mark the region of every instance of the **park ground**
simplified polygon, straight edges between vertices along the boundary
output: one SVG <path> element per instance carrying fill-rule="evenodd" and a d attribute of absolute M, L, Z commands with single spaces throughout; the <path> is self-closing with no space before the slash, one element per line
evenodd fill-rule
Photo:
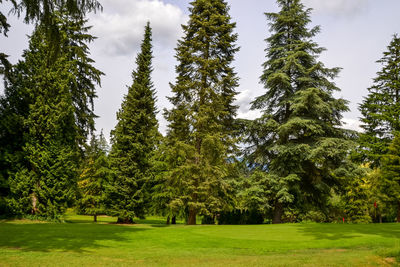
<path fill-rule="evenodd" d="M 166 226 L 162 218 L 149 218 L 145 220 L 137 220 L 135 225 L 118 225 L 115 218 L 101 216 L 98 223 L 91 222 L 93 217 L 69 214 L 65 218 L 65 223 L 54 223 L 24 220 L 0 220 L 0 266 L 248 266 L 400 266 L 400 224 L 317 224 L 313 223 L 270 225 L 246 225 L 230 226 L 205 225 L 189 226 L 182 224 Z"/>

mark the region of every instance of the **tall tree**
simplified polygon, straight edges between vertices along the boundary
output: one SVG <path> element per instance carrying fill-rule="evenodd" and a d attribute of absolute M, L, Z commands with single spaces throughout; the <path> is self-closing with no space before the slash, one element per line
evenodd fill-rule
<path fill-rule="evenodd" d="M 19 168 L 17 172 L 9 176 L 10 192 L 10 203 L 15 213 L 28 213 L 32 212 L 41 216 L 56 217 L 63 212 L 75 197 L 75 191 L 78 165 L 83 147 L 90 131 L 94 129 L 93 121 L 95 116 L 90 105 L 95 97 L 95 85 L 99 84 L 102 73 L 92 66 L 92 61 L 88 56 L 89 52 L 86 44 L 94 39 L 86 32 L 90 29 L 83 25 L 87 22 L 80 17 L 74 17 L 62 12 L 57 14 L 57 25 L 63 37 L 60 41 L 61 48 L 57 58 L 53 58 L 50 41 L 46 33 L 46 25 L 40 23 L 31 37 L 29 48 L 24 54 L 24 59 L 15 70 L 20 70 L 14 77 L 23 77 L 19 79 L 13 78 L 10 83 L 13 87 L 10 95 L 26 97 L 24 101 L 25 107 L 21 105 L 13 107 L 16 117 L 21 119 L 25 130 L 22 134 L 23 140 L 20 144 L 24 162 L 19 162 Z M 9 138 L 10 131 L 1 138 Z"/>
<path fill-rule="evenodd" d="M 397 206 L 397 222 L 400 222 L 400 136 L 398 133 L 391 143 L 386 154 L 382 157 L 381 178 L 379 182 L 379 187 L 381 194 L 382 200 L 388 204 L 391 205 Z"/>
<path fill-rule="evenodd" d="M 273 223 L 280 223 L 285 207 L 295 200 L 298 205 L 302 204 L 323 205 L 333 186 L 339 182 L 333 173 L 342 163 L 348 152 L 351 142 L 346 140 L 347 135 L 345 131 L 340 129 L 342 112 L 348 111 L 347 101 L 333 98 L 333 92 L 340 91 L 332 81 L 338 74 L 340 68 L 326 68 L 322 62 L 318 61 L 318 57 L 325 49 L 320 47 L 312 39 L 320 30 L 319 26 L 309 29 L 311 9 L 307 9 L 299 0 L 276 0 L 281 10 L 277 13 L 266 13 L 272 34 L 266 41 L 268 45 L 261 82 L 266 90 L 265 94 L 258 97 L 252 102 L 252 109 L 259 109 L 262 113 L 262 117 L 251 123 L 248 139 L 250 145 L 248 153 L 255 167 L 269 173 L 262 179 L 270 179 L 265 185 L 272 184 L 281 186 L 281 190 L 275 189 L 276 195 L 273 199 Z"/>
<path fill-rule="evenodd" d="M 361 150 L 364 159 L 373 163 L 373 166 L 379 166 L 381 158 L 386 152 L 389 145 L 393 138 L 394 132 L 400 132 L 400 38 L 395 34 L 387 49 L 383 54 L 383 57 L 376 62 L 382 64 L 382 69 L 378 72 L 373 85 L 368 89 L 369 93 L 364 99 L 359 108 L 362 114 L 362 127 L 364 131 L 360 138 Z"/>
<path fill-rule="evenodd" d="M 173 104 L 173 108 L 164 114 L 169 123 L 167 136 L 172 161 L 168 182 L 170 187 L 177 189 L 176 196 L 170 201 L 170 206 L 185 211 L 188 215 L 188 224 L 196 224 L 196 214 L 211 215 L 229 206 L 228 197 L 229 186 L 226 180 L 230 165 L 229 158 L 235 149 L 236 140 L 233 136 L 234 120 L 237 108 L 233 103 L 236 94 L 235 89 L 238 85 L 238 79 L 231 64 L 238 49 L 235 45 L 237 34 L 233 33 L 235 26 L 229 14 L 229 7 L 224 0 L 196 0 L 191 2 L 189 22 L 183 28 L 185 36 L 178 42 L 177 53 L 176 57 L 179 63 L 176 67 L 177 76 L 175 84 L 171 86 L 174 96 L 168 99 Z"/>
<path fill-rule="evenodd" d="M 136 59 L 137 68 L 132 74 L 133 84 L 130 86 L 117 115 L 118 122 L 115 128 L 111 133 L 112 137 L 112 147 L 110 157 L 112 167 L 115 173 L 115 177 L 109 189 L 109 210 L 112 215 L 117 216 L 119 222 L 128 223 L 133 222 L 133 217 L 144 217 L 148 198 L 147 182 L 153 178 L 152 169 L 152 157 L 159 137 L 158 124 L 156 117 L 155 97 L 155 93 L 151 79 L 152 67 L 152 32 L 149 22 L 145 28 L 144 38 L 141 46 L 141 50 Z"/>

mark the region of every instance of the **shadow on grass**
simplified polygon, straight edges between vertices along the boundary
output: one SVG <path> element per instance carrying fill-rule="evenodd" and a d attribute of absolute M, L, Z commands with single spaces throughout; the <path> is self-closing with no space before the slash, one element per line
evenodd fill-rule
<path fill-rule="evenodd" d="M 354 238 L 364 235 L 375 235 L 387 238 L 393 238 L 400 239 L 400 224 L 300 224 L 300 230 L 304 233 L 312 236 L 318 239 L 334 240 Z"/>
<path fill-rule="evenodd" d="M 107 247 L 107 245 L 103 245 L 98 241 L 114 241 L 121 242 L 128 241 L 129 233 L 149 230 L 144 228 L 116 225 L 94 224 L 81 224 L 65 223 L 61 224 L 45 223 L 30 223 L 24 224 L 0 223 L 0 247 L 7 248 L 17 249 L 25 251 L 43 251 L 45 252 L 55 250 L 78 252 L 84 252 L 88 249 L 93 249 Z M 105 242 L 100 242 L 104 244 Z"/>

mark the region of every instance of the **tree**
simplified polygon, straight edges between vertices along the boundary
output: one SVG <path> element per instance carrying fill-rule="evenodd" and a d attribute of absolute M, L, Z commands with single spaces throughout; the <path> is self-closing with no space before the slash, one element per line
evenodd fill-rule
<path fill-rule="evenodd" d="M 106 213 L 104 205 L 106 196 L 105 192 L 110 180 L 110 168 L 107 155 L 108 149 L 108 145 L 102 131 L 99 137 L 93 135 L 89 146 L 86 151 L 84 160 L 82 166 L 78 183 L 78 187 L 81 197 L 78 202 L 78 208 L 81 213 L 94 216 L 94 222 L 97 222 L 97 215 Z"/>
<path fill-rule="evenodd" d="M 371 193 L 371 188 L 369 188 L 369 183 L 367 175 L 367 169 L 361 166 L 361 167 L 354 165 L 352 170 L 346 175 L 346 179 L 345 192 L 343 195 L 343 201 L 344 203 L 346 220 L 355 223 L 367 223 L 371 222 L 371 217 L 369 213 L 369 205 L 372 204 L 370 200 L 372 196 Z"/>
<path fill-rule="evenodd" d="M 92 61 L 88 56 L 89 52 L 86 44 L 94 38 L 86 32 L 90 29 L 84 26 L 86 21 L 79 17 L 72 17 L 61 12 L 57 14 L 57 25 L 63 37 L 60 41 L 60 51 L 54 59 L 51 45 L 46 32 L 46 25 L 39 24 L 30 39 L 29 50 L 25 51 L 23 56 L 24 60 L 16 70 L 21 70 L 15 77 L 23 77 L 19 79 L 11 79 L 12 86 L 16 86 L 13 90 L 14 97 L 21 95 L 27 97 L 24 101 L 25 107 L 14 105 L 16 117 L 21 119 L 25 130 L 22 134 L 24 140 L 20 145 L 24 160 L 18 163 L 18 170 L 8 177 L 10 189 L 9 201 L 14 213 L 24 214 L 31 213 L 47 217 L 58 217 L 75 198 L 77 173 L 83 147 L 89 132 L 94 128 L 93 121 L 95 116 L 90 106 L 95 96 L 95 84 L 99 84 L 101 72 L 92 66 Z M 4 138 L 10 137 L 8 131 Z"/>
<path fill-rule="evenodd" d="M 397 222 L 400 222 L 400 135 L 397 134 L 389 146 L 388 151 L 382 158 L 381 175 L 380 188 L 380 192 L 382 192 L 383 200 L 385 202 L 388 204 L 397 206 Z"/>
<path fill-rule="evenodd" d="M 263 65 L 264 70 L 260 80 L 266 90 L 265 94 L 258 97 L 252 102 L 252 109 L 262 110 L 262 117 L 252 122 L 249 128 L 248 140 L 250 146 L 247 152 L 255 168 L 263 170 L 270 174 L 264 177 L 269 180 L 266 184 L 274 184 L 282 186 L 277 192 L 286 192 L 284 198 L 275 196 L 273 223 L 279 223 L 290 199 L 294 199 L 297 205 L 304 205 L 323 206 L 333 187 L 339 182 L 333 173 L 343 162 L 347 155 L 352 144 L 349 140 L 350 133 L 341 129 L 342 112 L 348 111 L 347 101 L 333 98 L 333 92 L 340 91 L 332 81 L 338 74 L 340 68 L 326 68 L 322 62 L 318 61 L 318 57 L 325 49 L 320 47 L 312 39 L 320 30 L 319 26 L 308 29 L 311 9 L 306 9 L 300 0 L 276 0 L 281 10 L 277 13 L 265 13 L 270 22 L 270 28 L 272 35 L 266 39 L 268 44 L 267 53 L 267 60 Z"/>
<path fill-rule="evenodd" d="M 188 215 L 187 224 L 196 224 L 196 214 L 211 215 L 229 207 L 229 186 L 226 180 L 232 160 L 231 156 L 236 148 L 236 140 L 234 136 L 234 119 L 237 108 L 233 103 L 236 94 L 235 89 L 238 85 L 238 79 L 231 64 L 238 49 L 235 44 L 238 35 L 233 33 L 235 26 L 229 15 L 229 8 L 226 2 L 221 0 L 196 0 L 191 3 L 189 20 L 188 25 L 183 25 L 184 37 L 178 41 L 177 53 L 176 57 L 179 63 L 176 67 L 177 76 L 175 84 L 171 84 L 173 95 L 169 99 L 174 108 L 165 112 L 165 117 L 169 124 L 168 128 L 167 143 L 170 148 L 171 161 L 168 182 L 170 187 L 176 188 L 177 192 L 169 205 L 174 209 L 179 209 Z"/>
<path fill-rule="evenodd" d="M 151 28 L 149 22 L 145 28 L 144 38 L 141 46 L 141 50 L 136 59 L 137 68 L 132 74 L 133 80 L 133 84 L 130 86 L 117 115 L 118 122 L 115 128 L 111 133 L 112 137 L 112 147 L 110 157 L 112 167 L 115 174 L 115 178 L 109 189 L 109 209 L 111 215 L 118 216 L 118 222 L 129 223 L 133 222 L 133 217 L 143 217 L 148 199 L 148 192 L 147 185 L 149 180 L 153 178 L 152 167 L 152 157 L 159 138 L 158 123 L 156 118 L 155 93 L 151 79 L 152 67 L 151 63 L 152 61 Z"/>
<path fill-rule="evenodd" d="M 53 51 L 59 52 L 60 47 L 58 42 L 62 39 L 61 32 L 59 31 L 56 12 L 62 11 L 71 16 L 83 18 L 87 12 L 95 11 L 103 8 L 97 0 L 58 0 L 54 1 L 42 0 L 9 0 L 13 6 L 13 10 L 19 17 L 25 11 L 24 20 L 27 23 L 40 23 L 45 26 L 48 40 L 52 40 L 50 43 Z M 6 16 L 0 11 L 0 32 L 7 36 L 10 26 L 7 22 Z M 0 75 L 10 65 L 5 54 L 0 52 Z M 4 0 L 0 0 L 1 5 Z"/>
<path fill-rule="evenodd" d="M 368 89 L 369 93 L 364 99 L 359 108 L 362 114 L 361 120 L 364 131 L 360 138 L 361 152 L 363 159 L 372 162 L 372 167 L 380 166 L 380 162 L 383 155 L 385 155 L 388 147 L 393 138 L 393 133 L 400 130 L 400 38 L 395 34 L 386 51 L 383 56 L 378 62 L 382 65 L 382 69 L 378 72 L 373 85 Z"/>

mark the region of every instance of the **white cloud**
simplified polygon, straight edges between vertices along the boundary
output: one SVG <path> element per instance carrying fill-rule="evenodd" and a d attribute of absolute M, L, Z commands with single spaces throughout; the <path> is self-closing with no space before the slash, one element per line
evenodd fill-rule
<path fill-rule="evenodd" d="M 103 12 L 91 15 L 90 24 L 94 25 L 92 32 L 94 35 L 99 37 L 98 43 L 102 46 L 103 52 L 109 55 L 122 55 L 131 54 L 136 51 L 143 37 L 144 27 L 147 21 L 150 21 L 153 32 L 153 38 L 155 45 L 162 47 L 170 47 L 176 44 L 177 39 L 182 35 L 181 25 L 187 21 L 187 17 L 179 7 L 157 0 L 102 0 Z"/>
<path fill-rule="evenodd" d="M 303 0 L 303 3 L 308 7 L 313 8 L 316 13 L 320 13 L 336 15 L 353 15 L 365 9 L 368 5 L 369 0 Z"/>
<path fill-rule="evenodd" d="M 360 132 L 364 131 L 363 130 L 360 126 L 361 126 L 361 122 L 359 120 L 348 118 L 343 118 L 342 121 L 343 123 L 342 128 L 346 129 L 353 130 Z"/>

